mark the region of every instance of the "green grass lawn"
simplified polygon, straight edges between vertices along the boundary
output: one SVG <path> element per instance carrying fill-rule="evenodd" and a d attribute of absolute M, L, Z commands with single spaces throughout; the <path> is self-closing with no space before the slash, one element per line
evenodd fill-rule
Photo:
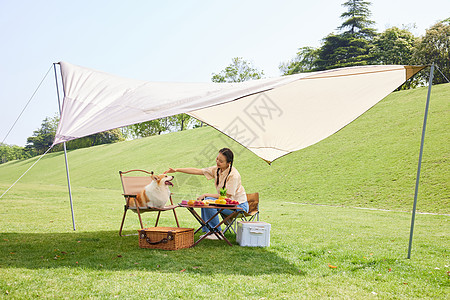
<path fill-rule="evenodd" d="M 418 210 L 437 214 L 417 214 L 412 259 L 406 260 L 421 129 L 426 96 L 426 88 L 393 93 L 347 127 L 322 142 L 279 159 L 270 166 L 234 142 L 222 136 L 212 128 L 203 128 L 132 141 L 69 152 L 69 158 L 77 232 L 72 230 L 63 153 L 49 153 L 0 200 L 0 298 L 15 299 L 43 298 L 58 299 L 95 298 L 145 298 L 170 299 L 183 298 L 260 299 L 335 298 L 446 298 L 450 291 L 449 226 L 449 154 L 450 84 L 433 87 L 419 195 Z M 236 166 L 240 172 L 247 192 L 261 192 L 261 220 L 271 223 L 271 246 L 266 248 L 237 247 L 234 235 L 226 234 L 236 246 L 230 247 L 218 241 L 204 241 L 194 248 L 175 251 L 139 249 L 137 236 L 118 237 L 118 232 L 123 212 L 123 201 L 118 171 L 141 168 L 161 173 L 169 167 L 205 167 L 213 164 L 218 149 L 225 146 L 232 148 L 236 155 Z M 174 198 L 176 202 L 213 190 L 213 183 L 201 177 L 175 174 Z M 8 188 L 37 158 L 0 165 L 0 194 Z M 182 227 L 197 227 L 196 221 L 181 207 L 177 210 Z M 126 233 L 134 233 L 138 227 L 137 216 L 130 213 L 125 224 Z M 143 214 L 146 225 L 153 226 L 154 214 Z M 166 212 L 161 225 L 172 226 L 172 217 Z M 361 208 L 372 208 L 389 210 L 370 210 Z"/>
<path fill-rule="evenodd" d="M 64 197 L 64 188 L 56 188 L 48 199 L 43 196 L 30 200 L 21 196 L 28 187 L 24 185 L 14 190 L 16 207 L 2 208 L 0 243 L 0 290 L 3 296 L 7 293 L 12 298 L 128 298 L 146 297 L 162 299 L 185 298 L 207 298 L 214 296 L 230 299 L 245 297 L 253 299 L 338 297 L 349 298 L 442 298 L 449 289 L 448 215 L 418 215 L 412 260 L 406 260 L 410 217 L 409 213 L 307 205 L 275 201 L 265 201 L 261 219 L 272 224 L 271 246 L 267 248 L 231 247 L 219 241 L 204 241 L 194 248 L 175 251 L 139 249 L 137 236 L 119 237 L 117 233 L 122 213 L 114 192 L 91 189 L 87 189 L 74 195 L 79 201 L 76 206 L 78 229 L 75 233 L 69 229 L 71 225 L 67 200 L 56 200 Z M 177 209 L 183 227 L 196 227 L 196 223 L 184 209 Z M 137 217 L 132 214 L 126 222 L 127 233 L 133 233 L 138 226 Z M 89 197 L 102 199 L 102 210 L 88 202 Z M 171 226 L 170 214 L 165 214 L 162 225 Z M 145 221 L 150 224 L 155 219 L 152 215 L 146 214 Z M 227 235 L 234 244 L 234 235 Z"/>

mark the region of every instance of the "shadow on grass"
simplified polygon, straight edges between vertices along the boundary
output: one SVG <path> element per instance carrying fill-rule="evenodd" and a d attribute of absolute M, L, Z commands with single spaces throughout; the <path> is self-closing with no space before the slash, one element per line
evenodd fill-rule
<path fill-rule="evenodd" d="M 233 235 L 226 235 L 234 245 L 231 247 L 221 241 L 205 240 L 193 248 L 172 251 L 153 249 L 141 249 L 138 245 L 138 236 L 119 237 L 116 231 L 102 231 L 100 232 L 45 233 L 0 233 L 0 268 L 22 268 L 35 269 L 58 268 L 81 268 L 98 270 L 149 271 L 165 273 L 182 272 L 208 275 L 220 273 L 237 275 L 286 274 L 305 275 L 298 272 L 298 268 L 293 264 L 280 257 L 269 248 L 251 247 L 241 247 L 237 245 Z"/>

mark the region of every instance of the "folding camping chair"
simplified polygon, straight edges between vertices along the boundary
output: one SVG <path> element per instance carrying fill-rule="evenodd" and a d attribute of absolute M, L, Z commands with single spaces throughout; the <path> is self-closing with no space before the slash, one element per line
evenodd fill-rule
<path fill-rule="evenodd" d="M 175 210 L 179 205 L 173 205 L 172 197 L 170 196 L 170 205 L 164 207 L 160 209 L 151 207 L 140 207 L 137 205 L 136 197 L 144 188 L 147 185 L 152 181 L 151 176 L 154 172 L 150 172 L 143 170 L 130 170 L 125 172 L 119 171 L 123 189 L 123 196 L 125 197 L 126 203 L 124 206 L 124 212 L 122 221 L 119 232 L 119 235 L 122 236 L 122 231 L 127 211 L 130 210 L 138 214 L 139 219 L 141 227 L 141 229 L 144 227 L 142 222 L 141 213 L 148 212 L 158 212 L 155 227 L 157 227 L 159 220 L 161 212 L 165 211 L 172 210 L 176 221 L 177 227 L 180 227 Z M 137 172 L 146 173 L 142 176 L 123 176 L 123 175 L 131 172 Z M 149 176 L 145 175 L 146 174 L 151 175 Z"/>
<path fill-rule="evenodd" d="M 231 217 L 225 229 L 223 233 L 227 232 L 230 228 L 236 235 L 237 218 L 246 221 L 253 221 L 256 217 L 258 222 L 259 220 L 259 193 L 253 193 L 251 194 L 247 194 L 247 199 L 249 206 L 249 210 L 247 214 L 247 212 L 239 211 L 234 212 Z M 225 218 L 227 216 L 222 215 L 222 218 Z"/>

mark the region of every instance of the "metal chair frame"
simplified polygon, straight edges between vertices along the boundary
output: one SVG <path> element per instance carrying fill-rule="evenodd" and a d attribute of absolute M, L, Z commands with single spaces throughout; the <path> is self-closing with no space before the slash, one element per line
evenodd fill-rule
<path fill-rule="evenodd" d="M 228 223 L 223 233 L 227 233 L 226 232 L 231 229 L 236 235 L 237 225 L 237 219 L 242 219 L 245 221 L 252 221 L 256 218 L 258 222 L 259 220 L 259 213 L 260 215 L 259 206 L 259 193 L 255 193 L 253 194 L 247 194 L 247 197 L 252 196 L 256 197 L 256 199 L 252 201 L 256 201 L 256 209 L 253 210 L 248 212 L 238 211 L 232 213 L 230 220 L 232 221 Z M 225 218 L 227 216 L 222 215 L 222 218 Z M 249 200 L 249 209 L 251 205 Z"/>
<path fill-rule="evenodd" d="M 171 205 L 167 206 L 163 208 L 143 207 L 139 207 L 135 201 L 135 206 L 131 205 L 132 200 L 135 200 L 138 193 L 140 193 L 144 187 L 152 181 L 151 177 L 149 177 L 154 174 L 145 170 L 133 169 L 125 172 L 119 171 L 120 176 L 123 190 L 124 191 L 123 195 L 125 198 L 126 202 L 124 206 L 124 212 L 119 232 L 119 235 L 122 236 L 122 231 L 126 215 L 128 210 L 130 210 L 138 214 L 141 230 L 144 227 L 142 222 L 141 213 L 148 212 L 153 212 L 157 211 L 158 213 L 155 225 L 157 227 L 159 220 L 161 212 L 165 211 L 172 210 L 176 221 L 177 227 L 180 227 L 177 216 L 175 210 L 179 205 L 173 205 L 172 196 L 169 197 Z M 150 175 L 150 176 L 123 176 L 123 175 L 132 172 L 141 172 Z"/>

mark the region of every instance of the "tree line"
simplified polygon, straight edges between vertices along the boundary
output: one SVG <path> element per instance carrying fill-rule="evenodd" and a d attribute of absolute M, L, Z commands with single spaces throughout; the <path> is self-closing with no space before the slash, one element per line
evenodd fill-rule
<path fill-rule="evenodd" d="M 280 64 L 279 68 L 282 75 L 319 71 L 344 67 L 366 65 L 423 65 L 435 63 L 441 72 L 434 72 L 433 84 L 445 83 L 450 76 L 450 18 L 439 22 L 427 29 L 424 37 L 415 37 L 408 28 L 391 27 L 378 34 L 372 26 L 376 23 L 370 19 L 370 2 L 361 0 L 349 0 L 341 5 L 347 10 L 340 15 L 344 22 L 337 28 L 338 33 L 331 33 L 322 39 L 322 45 L 316 48 L 308 46 L 301 47 L 293 59 Z M 119 129 L 115 129 L 67 142 L 67 148 L 70 150 L 150 136 L 202 126 L 202 123 L 186 114 L 181 114 L 129 126 Z M 32 136 L 27 139 L 27 145 L 23 147 L 11 145 L 0 144 L 0 164 L 8 161 L 27 158 L 44 153 L 53 144 L 59 117 L 45 118 L 38 130 L 34 131 Z M 232 58 L 232 63 L 219 73 L 213 73 L 211 80 L 216 83 L 231 82 L 239 82 L 263 78 L 264 72 L 241 57 Z M 422 71 L 404 84 L 401 89 L 413 88 L 428 81 L 428 72 Z M 62 151 L 62 145 L 55 145 L 51 151 Z"/>
<path fill-rule="evenodd" d="M 390 27 L 380 34 L 372 27 L 375 22 L 370 19 L 370 2 L 361 0 L 350 0 L 342 4 L 347 10 L 340 15 L 344 22 L 337 29 L 339 33 L 331 33 L 322 39 L 322 45 L 317 48 L 307 46 L 301 47 L 293 59 L 280 65 L 281 72 L 286 75 L 361 65 L 426 65 L 434 63 L 443 74 L 436 72 L 433 79 L 433 84 L 448 82 L 443 73 L 448 79 L 450 74 L 450 17 L 435 24 L 428 29 L 424 37 L 415 37 L 408 28 Z M 411 88 L 428 81 L 429 72 L 423 71 L 405 84 L 403 88 Z"/>
<path fill-rule="evenodd" d="M 186 114 L 177 115 L 147 122 L 136 124 L 121 128 L 109 130 L 66 142 L 66 149 L 72 150 L 104 144 L 114 143 L 126 140 L 162 134 L 168 132 L 184 130 L 195 127 L 201 126 L 202 123 Z M 0 163 L 5 163 L 12 160 L 24 159 L 43 154 L 52 146 L 59 121 L 59 116 L 48 117 L 43 120 L 40 128 L 34 131 L 32 136 L 27 138 L 27 143 L 25 147 L 13 145 L 0 144 Z M 53 146 L 51 152 L 63 151 L 63 144 L 58 144 Z"/>
<path fill-rule="evenodd" d="M 57 126 L 59 122 L 59 117 L 48 117 L 43 120 L 40 128 L 34 131 L 32 136 L 27 138 L 27 143 L 25 147 L 13 145 L 0 144 L 0 163 L 5 163 L 12 160 L 24 159 L 43 154 L 46 151 L 52 146 L 55 137 Z M 71 141 L 66 143 L 67 149 L 71 150 L 103 144 L 112 143 L 124 140 L 122 133 L 119 129 L 114 129 Z M 63 144 L 57 144 L 51 150 L 51 152 L 55 152 L 63 150 Z"/>

